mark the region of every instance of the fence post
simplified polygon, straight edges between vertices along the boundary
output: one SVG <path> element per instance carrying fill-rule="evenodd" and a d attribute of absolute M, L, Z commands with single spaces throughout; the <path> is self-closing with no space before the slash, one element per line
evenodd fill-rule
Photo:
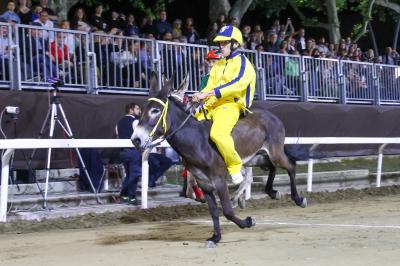
<path fill-rule="evenodd" d="M 381 103 L 380 89 L 379 80 L 379 76 L 376 74 L 378 73 L 377 68 L 378 67 L 375 63 L 374 65 L 373 70 L 373 78 L 374 96 L 374 104 L 376 105 L 380 105 Z"/>
<path fill-rule="evenodd" d="M 6 222 L 7 214 L 8 193 L 9 168 L 9 165 L 11 157 L 14 152 L 15 149 L 7 149 L 1 159 L 2 166 L 1 177 L 1 188 L 0 209 L 0 222 Z"/>
<path fill-rule="evenodd" d="M 306 85 L 307 80 L 306 73 L 305 65 L 304 61 L 304 57 L 301 57 L 300 63 L 301 81 L 300 89 L 301 97 L 301 101 L 304 102 L 308 102 L 308 89 Z"/>
<path fill-rule="evenodd" d="M 161 77 L 162 73 L 161 60 L 160 56 L 161 57 L 159 46 L 159 41 L 154 41 L 155 49 L 155 53 L 153 59 L 153 63 L 155 71 L 158 75 L 159 88 L 162 88 L 162 82 Z"/>
<path fill-rule="evenodd" d="M 384 144 L 380 146 L 378 150 L 378 157 L 376 179 L 376 187 L 381 187 L 381 181 L 382 169 L 383 155 L 383 151 L 387 144 Z"/>
<path fill-rule="evenodd" d="M 340 60 L 338 60 L 339 67 L 338 68 L 339 71 L 338 76 L 338 80 L 340 97 L 339 98 L 339 103 L 344 104 L 348 103 L 347 102 L 346 87 L 346 79 L 344 75 L 343 66 L 343 62 Z"/>

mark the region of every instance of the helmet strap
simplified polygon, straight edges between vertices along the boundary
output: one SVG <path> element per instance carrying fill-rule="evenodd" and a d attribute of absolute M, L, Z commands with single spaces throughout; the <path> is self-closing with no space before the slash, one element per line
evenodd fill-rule
<path fill-rule="evenodd" d="M 228 57 L 229 59 L 233 53 L 239 48 L 239 46 L 235 48 L 234 47 L 235 40 L 231 39 L 230 42 L 230 53 Z"/>

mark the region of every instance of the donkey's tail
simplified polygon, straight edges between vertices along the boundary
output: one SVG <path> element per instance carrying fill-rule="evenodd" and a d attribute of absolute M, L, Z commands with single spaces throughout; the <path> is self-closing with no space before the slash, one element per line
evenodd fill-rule
<path fill-rule="evenodd" d="M 284 149 L 285 153 L 291 161 L 295 162 L 298 161 L 302 161 L 307 160 L 310 158 L 309 147 L 308 145 L 292 144 L 290 145 L 284 145 Z"/>

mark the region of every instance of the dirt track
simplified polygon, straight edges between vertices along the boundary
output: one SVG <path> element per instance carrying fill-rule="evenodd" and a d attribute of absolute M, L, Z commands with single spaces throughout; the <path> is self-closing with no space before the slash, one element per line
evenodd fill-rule
<path fill-rule="evenodd" d="M 110 225 L 87 229 L 77 220 L 69 220 L 70 228 L 77 227 L 82 229 L 53 230 L 49 232 L 40 232 L 21 234 L 9 233 L 0 235 L 0 266 L 17 265 L 69 265 L 191 265 L 333 265 L 399 265 L 400 257 L 400 188 L 392 187 L 380 190 L 372 189 L 360 191 L 351 190 L 333 193 L 322 193 L 309 195 L 309 206 L 305 209 L 297 208 L 285 199 L 281 202 L 266 200 L 252 202 L 250 208 L 237 213 L 242 217 L 252 215 L 257 219 L 258 225 L 252 229 L 242 230 L 229 223 L 223 218 L 223 239 L 216 249 L 209 250 L 204 247 L 205 240 L 211 233 L 209 218 L 203 207 L 191 207 L 199 216 L 194 217 L 183 215 L 179 218 L 180 211 L 168 211 L 177 221 L 167 216 L 167 222 L 147 222 L 131 223 L 139 220 L 135 214 L 118 214 L 115 219 L 109 218 Z M 43 231 L 42 227 L 33 222 L 31 229 Z M 98 224 L 104 224 L 103 217 L 92 216 L 94 220 L 99 219 Z M 152 215 L 148 212 L 142 212 L 144 221 Z M 96 226 L 87 217 L 86 227 Z M 54 221 L 48 224 L 52 229 L 56 228 Z M 25 228 L 20 226 L 19 231 L 32 231 Z M 153 216 L 154 220 L 162 219 L 160 215 Z M 2 231 L 13 231 L 7 226 L 8 230 L 3 226 Z M 59 227 L 68 228 L 59 221 Z"/>

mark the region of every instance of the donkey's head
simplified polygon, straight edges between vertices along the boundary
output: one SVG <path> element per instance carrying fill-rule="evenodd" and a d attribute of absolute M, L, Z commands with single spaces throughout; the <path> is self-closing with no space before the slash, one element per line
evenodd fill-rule
<path fill-rule="evenodd" d="M 166 135 L 172 122 L 168 121 L 167 117 L 169 101 L 168 98 L 173 97 L 177 101 L 183 101 L 184 94 L 187 89 L 189 82 L 188 76 L 184 79 L 177 90 L 173 90 L 173 80 L 169 79 L 163 78 L 162 87 L 160 90 L 159 83 L 156 75 L 153 71 L 150 81 L 150 89 L 148 103 L 144 109 L 139 123 L 136 127 L 131 139 L 137 149 L 146 149 L 152 142 L 154 140 Z"/>

